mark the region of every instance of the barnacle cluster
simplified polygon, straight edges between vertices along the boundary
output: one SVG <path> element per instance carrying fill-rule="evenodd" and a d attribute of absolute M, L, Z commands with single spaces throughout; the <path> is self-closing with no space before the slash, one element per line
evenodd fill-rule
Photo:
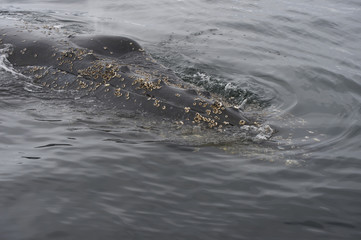
<path fill-rule="evenodd" d="M 97 60 L 90 66 L 84 69 L 82 69 L 78 70 L 78 74 L 82 76 L 86 76 L 95 80 L 100 78 L 101 79 L 102 79 L 104 83 L 107 82 L 116 77 L 121 77 L 118 73 L 120 67 L 118 64 L 106 63 L 102 62 L 104 61 Z"/>
<path fill-rule="evenodd" d="M 201 115 L 200 113 L 196 112 L 194 119 L 194 122 L 197 123 L 201 123 L 202 121 L 208 124 L 208 127 L 211 128 L 216 127 L 218 124 L 218 122 L 213 119 L 209 117 L 208 118 Z"/>
<path fill-rule="evenodd" d="M 59 57 L 57 57 L 58 65 L 68 64 L 71 71 L 73 71 L 73 69 L 74 61 L 79 60 L 83 60 L 85 56 L 94 54 L 93 53 L 93 51 L 85 49 L 74 49 L 72 48 L 68 50 L 61 52 Z M 58 55 L 55 53 L 51 56 L 54 57 Z"/>
<path fill-rule="evenodd" d="M 221 102 L 216 101 L 211 105 L 212 111 L 215 114 L 222 114 L 222 110 L 223 112 L 225 109 L 225 108 Z"/>
<path fill-rule="evenodd" d="M 23 48 L 25 49 L 20 50 L 20 53 L 24 55 L 27 50 L 27 48 Z"/>
<path fill-rule="evenodd" d="M 160 79 L 156 82 L 153 82 L 144 78 L 142 78 L 140 77 L 133 81 L 132 85 L 134 85 L 138 84 L 137 90 L 138 89 L 144 89 L 150 91 L 161 88 L 161 83 L 162 83 Z"/>
<path fill-rule="evenodd" d="M 30 68 L 27 70 L 27 74 L 28 73 L 32 74 L 35 78 L 36 79 L 40 79 L 45 76 L 45 75 L 49 73 L 49 71 L 46 67 L 42 66 L 35 66 Z"/>
<path fill-rule="evenodd" d="M 184 109 L 186 113 L 190 113 L 190 110 L 196 111 L 194 118 L 192 122 L 198 124 L 203 122 L 207 123 L 208 127 L 212 128 L 216 127 L 221 128 L 225 125 L 230 125 L 230 122 L 225 120 L 230 117 L 226 113 L 225 115 L 226 109 L 222 103 L 218 101 L 214 101 L 213 103 L 210 103 L 204 99 L 200 98 L 195 98 L 193 104 L 194 107 L 185 107 Z M 240 122 L 241 125 L 245 124 L 245 120 L 241 120 Z M 197 111 L 198 109 L 200 112 Z M 201 112 L 204 112 L 204 114 L 202 113 Z M 241 124 L 242 121 L 243 124 Z"/>
<path fill-rule="evenodd" d="M 121 88 L 116 88 L 114 92 L 114 95 L 118 97 L 121 97 L 123 95 L 121 91 Z"/>

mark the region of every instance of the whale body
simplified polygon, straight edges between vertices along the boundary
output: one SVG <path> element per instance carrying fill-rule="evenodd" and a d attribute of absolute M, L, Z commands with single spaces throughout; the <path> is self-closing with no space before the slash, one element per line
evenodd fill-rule
<path fill-rule="evenodd" d="M 183 81 L 172 71 L 158 63 L 135 41 L 129 38 L 116 36 L 94 35 L 68 35 L 60 34 L 57 28 L 49 26 L 40 27 L 23 24 L 19 26 L 9 21 L 0 24 L 0 45 L 8 46 L 7 60 L 24 75 L 31 76 L 36 84 L 56 90 L 76 90 L 87 96 L 94 96 L 105 103 L 116 108 L 152 114 L 172 120 L 182 124 L 200 124 L 213 128 L 223 128 L 228 126 L 253 125 L 241 110 L 226 104 L 216 97 Z"/>

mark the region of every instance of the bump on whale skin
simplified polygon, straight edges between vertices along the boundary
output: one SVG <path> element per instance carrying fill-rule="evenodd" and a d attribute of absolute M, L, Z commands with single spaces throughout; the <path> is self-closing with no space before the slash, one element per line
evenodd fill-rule
<path fill-rule="evenodd" d="M 120 57 L 128 53 L 134 52 L 143 51 L 143 50 L 139 44 L 133 40 L 125 37 L 115 36 L 111 36 L 99 35 L 95 36 L 87 35 L 83 35 L 81 36 L 71 36 L 70 39 L 71 41 L 80 47 L 90 49 L 96 54 L 105 56 Z"/>
<path fill-rule="evenodd" d="M 218 99 L 211 98 L 210 93 L 197 89 L 178 78 L 173 72 L 159 64 L 148 54 L 142 48 L 138 43 L 131 39 L 125 37 L 97 35 L 62 36 L 56 32 L 44 34 L 41 29 L 15 28 L 0 24 L 0 44 L 12 44 L 12 49 L 7 59 L 15 66 L 27 67 L 23 73 L 34 78 L 34 82 L 45 87 L 57 90 L 77 90 L 87 96 L 94 96 L 106 103 L 117 108 L 155 114 L 175 121 L 193 124 L 202 124 L 212 128 L 221 128 L 229 126 L 236 126 L 248 124 L 254 124 L 240 110 L 227 106 Z"/>

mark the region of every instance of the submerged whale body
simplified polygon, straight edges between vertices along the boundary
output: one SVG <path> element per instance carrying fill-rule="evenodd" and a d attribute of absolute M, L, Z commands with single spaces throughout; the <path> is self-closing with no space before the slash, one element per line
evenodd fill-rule
<path fill-rule="evenodd" d="M 239 109 L 225 104 L 207 92 L 197 89 L 178 78 L 173 72 L 159 64 L 135 41 L 125 37 L 96 35 L 64 36 L 58 33 L 58 29 L 47 26 L 42 28 L 27 25 L 18 27 L 8 23 L 0 25 L 0 45 L 5 45 L 9 47 L 7 58 L 11 64 L 25 75 L 33 78 L 35 83 L 47 88 L 58 90 L 76 90 L 87 96 L 94 96 L 107 104 L 117 108 L 153 114 L 167 118 L 181 124 L 201 124 L 213 128 L 219 128 L 231 126 L 249 125 L 253 124 Z"/>

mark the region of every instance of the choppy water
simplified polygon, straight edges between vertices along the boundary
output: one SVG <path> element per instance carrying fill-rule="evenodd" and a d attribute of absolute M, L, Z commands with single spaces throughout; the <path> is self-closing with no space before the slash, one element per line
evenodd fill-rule
<path fill-rule="evenodd" d="M 361 120 L 361 4 L 357 1 L 316 0 L 290 1 L 213 1 L 209 0 L 185 1 L 76 1 L 30 1 L 2 1 L 0 6 L 1 18 L 14 18 L 40 24 L 57 25 L 68 32 L 121 35 L 135 39 L 160 62 L 177 72 L 184 79 L 239 102 L 246 98 L 261 105 L 261 112 L 278 132 L 270 141 L 262 144 L 228 139 L 212 140 L 202 134 L 173 132 L 129 114 L 94 106 L 95 103 L 77 99 L 76 94 L 50 92 L 32 84 L 30 80 L 11 72 L 11 66 L 3 61 L 0 75 L 0 239 L 254 239 L 361 239 Z"/>

